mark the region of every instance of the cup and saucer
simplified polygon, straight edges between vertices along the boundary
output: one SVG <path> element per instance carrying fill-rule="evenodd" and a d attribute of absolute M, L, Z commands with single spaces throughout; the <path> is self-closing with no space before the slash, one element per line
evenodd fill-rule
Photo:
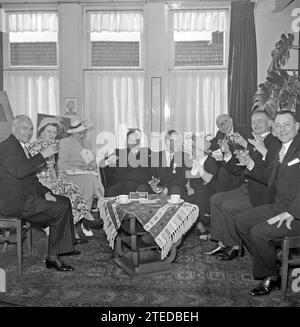
<path fill-rule="evenodd" d="M 128 195 L 119 195 L 118 197 L 117 195 L 116 203 L 121 204 L 127 204 L 131 203 L 131 200 Z"/>
<path fill-rule="evenodd" d="M 167 200 L 169 202 L 167 203 L 174 204 L 179 204 L 184 202 L 184 200 L 180 198 L 180 195 L 178 194 L 173 194 L 169 197 L 171 198 Z"/>

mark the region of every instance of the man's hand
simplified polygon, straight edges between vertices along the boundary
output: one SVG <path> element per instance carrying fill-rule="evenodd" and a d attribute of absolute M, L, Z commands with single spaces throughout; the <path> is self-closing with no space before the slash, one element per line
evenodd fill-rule
<path fill-rule="evenodd" d="M 263 139 L 259 134 L 252 133 L 254 137 L 254 139 L 248 139 L 248 142 L 254 146 L 256 150 L 260 152 L 264 158 L 266 155 L 268 150 L 267 149 L 265 146 Z"/>
<path fill-rule="evenodd" d="M 50 192 L 47 192 L 45 195 L 45 200 L 50 201 L 56 202 L 57 201 L 55 197 L 53 195 L 52 196 Z"/>
<path fill-rule="evenodd" d="M 267 220 L 268 224 L 272 225 L 278 222 L 277 228 L 281 228 L 280 227 L 284 221 L 285 223 L 287 228 L 291 230 L 291 223 L 294 219 L 294 217 L 287 212 L 284 212 L 274 217 Z"/>
<path fill-rule="evenodd" d="M 230 152 L 230 150 L 229 146 L 227 142 L 221 140 L 221 141 L 218 142 L 218 144 L 222 152 L 225 154 Z"/>
<path fill-rule="evenodd" d="M 190 196 L 194 194 L 195 193 L 194 189 L 190 187 L 190 189 L 189 187 L 187 191 L 188 195 L 189 196 Z"/>
<path fill-rule="evenodd" d="M 240 145 L 245 148 L 247 148 L 247 141 L 238 133 L 234 133 L 233 136 L 234 142 Z"/>
<path fill-rule="evenodd" d="M 58 149 L 57 144 L 52 144 L 50 145 L 40 152 L 43 157 L 46 158 L 50 157 L 58 152 Z"/>

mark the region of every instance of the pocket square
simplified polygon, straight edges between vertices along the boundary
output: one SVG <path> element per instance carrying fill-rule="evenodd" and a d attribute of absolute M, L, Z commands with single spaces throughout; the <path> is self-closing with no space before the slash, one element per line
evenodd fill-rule
<path fill-rule="evenodd" d="M 299 158 L 297 158 L 293 160 L 289 162 L 288 161 L 288 166 L 291 166 L 296 164 L 300 162 Z"/>

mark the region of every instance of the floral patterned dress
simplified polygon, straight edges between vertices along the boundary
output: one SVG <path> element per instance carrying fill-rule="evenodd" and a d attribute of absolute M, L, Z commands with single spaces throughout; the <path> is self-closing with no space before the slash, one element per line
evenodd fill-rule
<path fill-rule="evenodd" d="M 37 176 L 39 180 L 43 185 L 47 187 L 55 194 L 66 196 L 71 200 L 74 224 L 78 223 L 86 214 L 88 210 L 86 203 L 82 195 L 79 191 L 77 186 L 73 183 L 65 180 L 61 178 L 57 178 L 57 175 L 54 167 L 55 165 L 55 156 L 52 156 L 46 159 L 47 163 L 47 167 L 43 167 L 40 171 L 37 172 Z M 31 155 L 35 155 L 40 152 L 49 145 L 54 142 L 49 142 L 39 139 L 29 144 L 28 149 Z"/>

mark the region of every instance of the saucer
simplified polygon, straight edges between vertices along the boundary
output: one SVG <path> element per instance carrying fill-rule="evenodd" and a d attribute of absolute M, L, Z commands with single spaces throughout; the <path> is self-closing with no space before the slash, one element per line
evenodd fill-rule
<path fill-rule="evenodd" d="M 171 199 L 168 199 L 167 202 L 171 204 L 179 204 L 185 201 L 183 200 L 185 199 L 180 199 L 179 201 L 175 202 L 171 201 Z"/>
<path fill-rule="evenodd" d="M 128 204 L 132 202 L 132 200 L 130 199 L 127 200 L 127 202 L 121 202 L 121 201 L 117 199 L 116 202 L 118 204 Z"/>

